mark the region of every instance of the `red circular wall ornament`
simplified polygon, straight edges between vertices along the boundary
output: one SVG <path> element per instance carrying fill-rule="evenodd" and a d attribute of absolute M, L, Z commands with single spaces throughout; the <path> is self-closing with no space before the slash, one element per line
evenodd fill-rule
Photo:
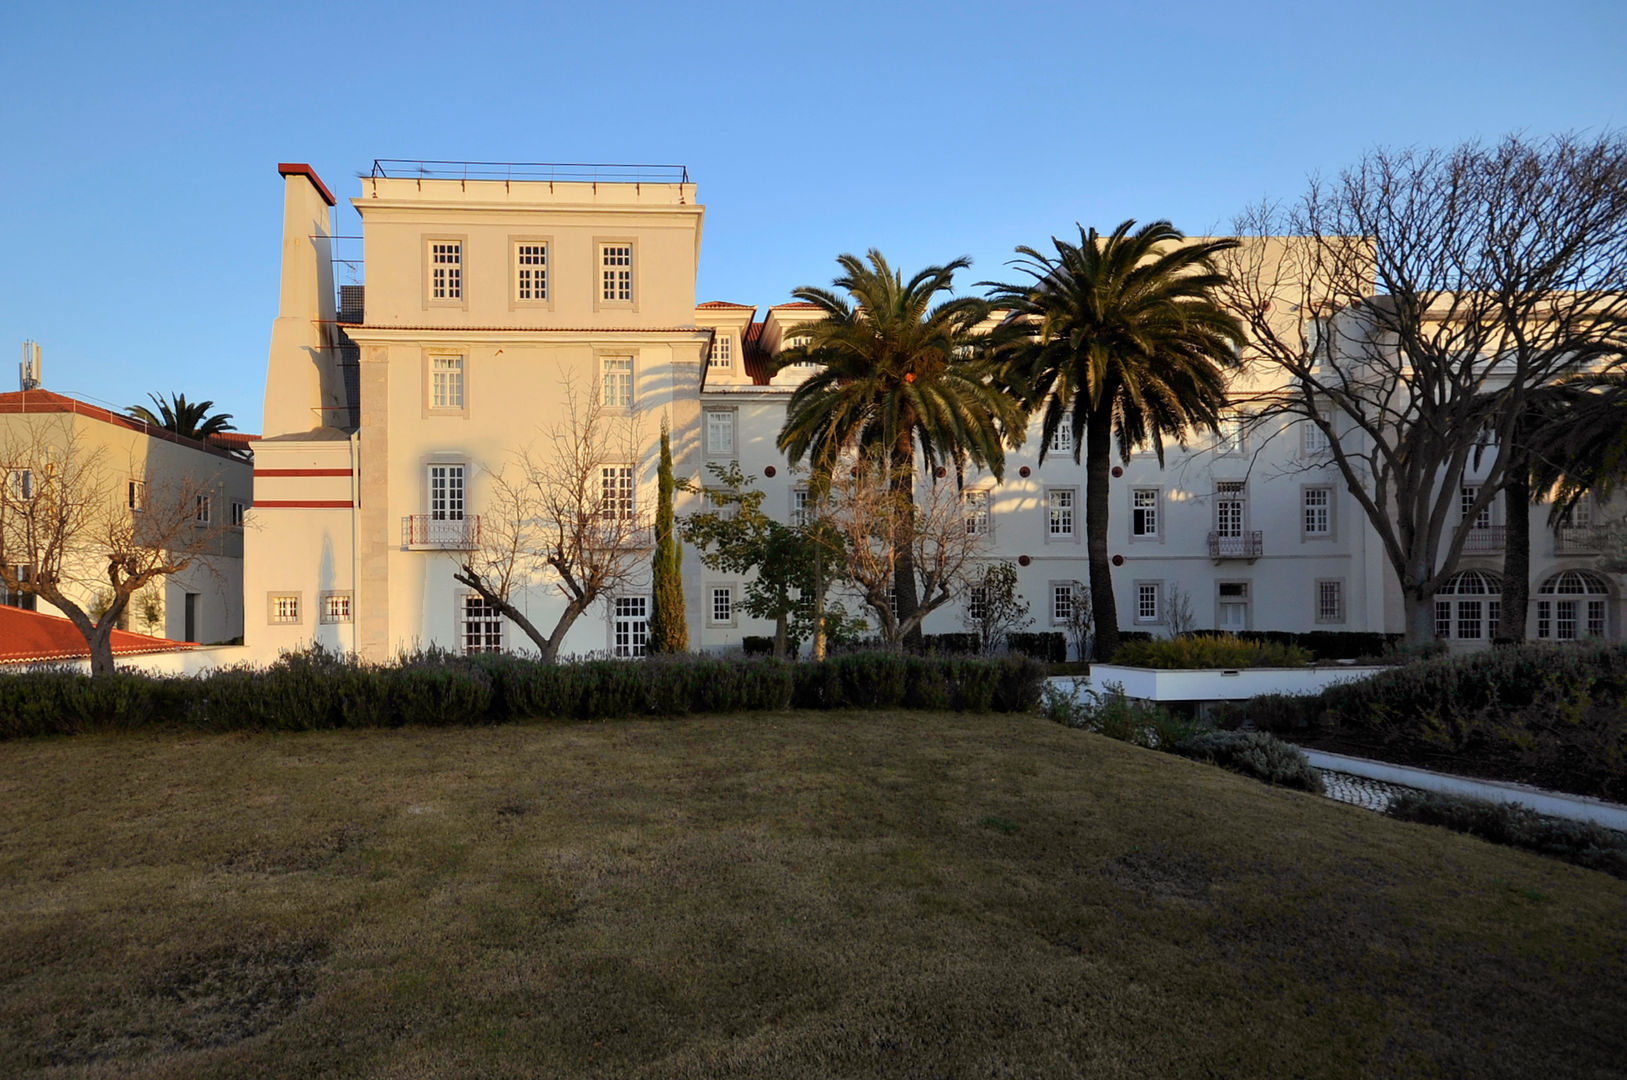
<path fill-rule="evenodd" d="M 1029 555 L 1024 554 L 1019 556 L 1017 560 L 1020 565 L 1025 567 L 1029 565 L 1032 561 Z"/>
<path fill-rule="evenodd" d="M 774 465 L 764 466 L 763 475 L 768 478 L 773 478 L 776 474 L 776 469 Z"/>
<path fill-rule="evenodd" d="M 1122 477 L 1124 471 L 1121 466 L 1113 466 L 1111 470 L 1111 475 L 1116 478 Z"/>
<path fill-rule="evenodd" d="M 1125 561 L 1124 556 L 1116 554 L 1117 555 L 1112 556 L 1111 561 L 1114 566 L 1122 566 Z"/>
<path fill-rule="evenodd" d="M 946 467 L 942 466 L 938 466 L 935 471 L 935 476 L 940 479 L 946 477 L 947 473 Z"/>
<path fill-rule="evenodd" d="M 1019 468 L 1019 476 L 1026 478 L 1031 475 L 1031 469 L 1026 465 Z"/>

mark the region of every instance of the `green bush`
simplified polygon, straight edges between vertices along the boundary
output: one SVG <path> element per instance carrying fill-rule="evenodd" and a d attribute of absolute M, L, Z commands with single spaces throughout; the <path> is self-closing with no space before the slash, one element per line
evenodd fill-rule
<path fill-rule="evenodd" d="M 1213 668 L 1296 667 L 1310 663 L 1311 653 L 1297 645 L 1245 640 L 1222 634 L 1196 634 L 1179 638 L 1121 643 L 1113 658 L 1115 664 L 1162 669 Z"/>
<path fill-rule="evenodd" d="M 1010 652 L 1034 658 L 1043 663 L 1061 663 L 1067 661 L 1067 643 L 1065 635 L 1061 632 L 1014 632 L 1007 635 L 1007 645 Z"/>
<path fill-rule="evenodd" d="M 1269 783 L 1321 794 L 1324 789 L 1321 776 L 1299 749 L 1264 732 L 1210 731 L 1191 736 L 1171 746 L 1174 753 L 1252 776 Z"/>
<path fill-rule="evenodd" d="M 1224 723 L 1217 719 L 1217 726 L 1235 728 L 1249 724 L 1257 730 L 1278 733 L 1304 730 L 1311 725 L 1313 705 L 1318 699 L 1314 696 L 1273 693 L 1256 696 L 1242 701 L 1227 704 Z"/>
<path fill-rule="evenodd" d="M 1519 804 L 1493 802 L 1429 792 L 1406 792 L 1395 797 L 1385 813 L 1401 820 L 1444 827 L 1469 834 L 1491 842 L 1525 849 L 1620 877 L 1627 878 L 1627 835 L 1594 824 L 1547 817 Z"/>

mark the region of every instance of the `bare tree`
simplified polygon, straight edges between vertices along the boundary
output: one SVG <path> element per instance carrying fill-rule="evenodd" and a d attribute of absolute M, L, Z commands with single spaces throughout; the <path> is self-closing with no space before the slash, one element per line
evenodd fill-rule
<path fill-rule="evenodd" d="M 1000 561 L 984 566 L 980 577 L 975 577 L 968 589 L 968 602 L 963 621 L 964 625 L 977 635 L 980 654 L 990 657 L 1004 646 L 1010 633 L 1025 630 L 1033 624 L 1029 603 L 1018 590 L 1018 576 L 1015 568 L 1010 562 Z"/>
<path fill-rule="evenodd" d="M 1253 381 L 1233 386 L 1233 400 L 1253 399 L 1260 420 L 1287 418 L 1311 424 L 1379 540 L 1403 593 L 1409 641 L 1433 636 L 1433 594 L 1456 567 L 1474 530 L 1459 526 L 1493 504 L 1507 477 L 1509 445 L 1529 394 L 1567 373 L 1620 359 L 1627 335 L 1627 147 L 1617 135 L 1589 141 L 1564 136 L 1537 142 L 1511 136 L 1493 147 L 1471 143 L 1449 150 L 1374 151 L 1333 181 L 1317 181 L 1292 205 L 1258 207 L 1239 218 L 1237 232 L 1251 241 L 1219 257 L 1230 282 L 1222 295 L 1250 332 L 1247 357 Z M 1477 445 L 1492 447 L 1470 480 L 1465 478 Z"/>
<path fill-rule="evenodd" d="M 1179 638 L 1195 629 L 1196 621 L 1189 592 L 1177 584 L 1171 583 L 1168 588 L 1164 606 L 1165 621 L 1171 638 Z"/>
<path fill-rule="evenodd" d="M 608 600 L 634 583 L 651 548 L 650 513 L 635 498 L 640 454 L 636 420 L 609 414 L 599 394 L 581 394 L 568 378 L 563 380 L 566 408 L 564 418 L 543 432 L 539 443 L 517 451 L 504 467 L 484 473 L 489 493 L 476 547 L 463 553 L 453 579 L 471 589 L 520 628 L 537 647 L 544 662 L 554 662 L 573 623 L 596 602 Z M 566 604 L 550 632 L 544 634 L 514 602 L 519 591 L 539 582 L 552 583 Z"/>
<path fill-rule="evenodd" d="M 1094 646 L 1094 608 L 1088 584 L 1075 579 L 1072 584 L 1072 600 L 1063 625 L 1074 647 L 1076 658 L 1081 661 L 1089 659 Z"/>
<path fill-rule="evenodd" d="M 848 472 L 833 477 L 825 517 L 832 539 L 829 545 L 840 575 L 855 589 L 880 624 L 882 638 L 895 648 L 933 612 L 958 596 L 981 577 L 984 537 L 967 529 L 964 509 L 954 484 L 929 482 L 918 491 L 912 503 L 908 492 L 899 493 L 888 484 L 885 458 L 867 453 Z M 892 589 L 901 555 L 899 538 L 907 538 L 915 579 L 920 589 L 917 607 L 905 617 L 895 612 Z M 900 524 L 908 516 L 909 526 Z"/>
<path fill-rule="evenodd" d="M 168 576 L 185 571 L 201 557 L 222 553 L 227 528 L 211 510 L 220 497 L 220 475 L 148 475 L 140 510 L 131 509 L 125 472 L 108 469 L 106 447 L 92 447 L 66 419 L 12 424 L 0 440 L 0 581 L 8 592 L 41 598 L 62 611 L 86 639 L 93 677 L 115 671 L 110 634 L 124 619 L 134 595 Z"/>

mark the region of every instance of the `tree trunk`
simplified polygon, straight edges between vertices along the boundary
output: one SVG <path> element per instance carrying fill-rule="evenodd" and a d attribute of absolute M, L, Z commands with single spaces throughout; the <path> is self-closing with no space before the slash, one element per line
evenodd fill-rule
<path fill-rule="evenodd" d="M 1504 489 L 1506 518 L 1502 592 L 1498 625 L 1492 630 L 1496 644 L 1515 644 L 1524 642 L 1529 599 L 1530 563 L 1530 530 L 1529 526 L 1530 490 L 1529 465 L 1523 450 L 1511 448 Z"/>
<path fill-rule="evenodd" d="M 890 464 L 889 488 L 895 499 L 894 560 L 894 582 L 897 620 L 901 624 L 908 622 L 918 609 L 913 544 L 914 538 L 913 503 L 913 444 L 895 447 Z M 903 648 L 919 653 L 923 648 L 922 628 L 917 623 L 902 638 Z"/>
<path fill-rule="evenodd" d="M 112 621 L 105 617 L 87 637 L 87 643 L 90 650 L 91 676 L 96 677 L 114 674 L 115 664 L 111 644 Z"/>
<path fill-rule="evenodd" d="M 1119 644 L 1119 625 L 1108 554 L 1109 494 L 1111 442 L 1111 416 L 1110 396 L 1104 395 L 1104 405 L 1091 413 L 1085 430 L 1086 468 L 1085 524 L 1092 607 L 1095 630 L 1094 658 L 1105 662 L 1111 659 Z"/>
<path fill-rule="evenodd" d="M 773 656 L 780 661 L 787 658 L 787 616 L 783 613 L 776 615 L 773 648 Z"/>
<path fill-rule="evenodd" d="M 1435 639 L 1434 617 L 1434 594 L 1425 596 L 1415 587 L 1405 587 L 1403 591 L 1405 618 L 1406 642 L 1410 645 L 1417 645 L 1427 643 Z"/>

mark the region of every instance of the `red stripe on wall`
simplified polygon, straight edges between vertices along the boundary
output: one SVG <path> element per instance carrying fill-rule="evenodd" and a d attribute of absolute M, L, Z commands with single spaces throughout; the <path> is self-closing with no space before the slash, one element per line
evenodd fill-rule
<path fill-rule="evenodd" d="M 347 468 L 277 469 L 255 469 L 252 474 L 256 477 L 317 477 L 348 476 L 352 475 L 352 470 Z"/>
<path fill-rule="evenodd" d="M 354 503 L 350 500 L 256 500 L 252 505 L 252 509 L 271 508 L 354 508 Z"/>

